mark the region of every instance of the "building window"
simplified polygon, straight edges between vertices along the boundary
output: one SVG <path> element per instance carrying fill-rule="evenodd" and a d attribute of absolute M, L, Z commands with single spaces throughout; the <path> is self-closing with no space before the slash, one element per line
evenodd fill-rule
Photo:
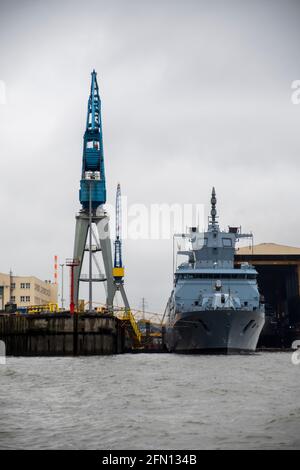
<path fill-rule="evenodd" d="M 30 302 L 30 296 L 26 296 L 26 302 Z"/>
<path fill-rule="evenodd" d="M 11 296 L 11 301 L 14 302 L 15 302 L 15 296 Z"/>
<path fill-rule="evenodd" d="M 20 285 L 21 289 L 26 289 L 24 288 L 29 289 L 30 289 L 30 283 L 21 283 Z"/>
<path fill-rule="evenodd" d="M 21 296 L 20 298 L 21 302 L 25 302 L 25 296 Z"/>
<path fill-rule="evenodd" d="M 41 294 L 46 296 L 50 296 L 50 291 L 44 288 L 41 288 Z"/>
<path fill-rule="evenodd" d="M 14 289 L 16 288 L 16 285 L 14 281 L 12 284 L 11 282 L 11 288 Z"/>

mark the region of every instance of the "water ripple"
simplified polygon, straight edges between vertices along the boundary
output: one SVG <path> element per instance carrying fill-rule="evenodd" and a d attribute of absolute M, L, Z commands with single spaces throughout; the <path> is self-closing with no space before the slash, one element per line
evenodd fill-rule
<path fill-rule="evenodd" d="M 78 358 L 8 358 L 7 365 L 0 368 L 0 449 L 198 449 L 240 449 L 300 448 L 300 398 L 299 394 L 300 368 L 292 365 L 288 353 L 267 353 L 250 356 L 213 357 L 145 354 Z"/>

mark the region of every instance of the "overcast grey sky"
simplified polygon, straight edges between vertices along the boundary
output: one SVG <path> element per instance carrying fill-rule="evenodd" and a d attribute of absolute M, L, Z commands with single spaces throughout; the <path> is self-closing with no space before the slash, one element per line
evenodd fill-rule
<path fill-rule="evenodd" d="M 109 203 L 114 203 L 116 185 L 119 180 L 130 203 L 208 203 L 212 184 L 216 186 L 221 225 L 236 224 L 255 233 L 255 242 L 274 242 L 300 246 L 300 226 L 298 205 L 300 173 L 300 105 L 291 104 L 291 82 L 300 78 L 300 1 L 292 1 L 134 1 L 0 0 L 0 79 L 6 83 L 7 104 L 0 106 L 0 221 L 0 272 L 7 272 L 11 266 L 15 274 L 30 274 L 45 278 L 52 277 L 53 254 L 57 254 L 61 261 L 72 255 L 75 223 L 74 216 L 79 209 L 78 193 L 81 167 L 82 145 L 91 70 L 97 69 L 102 102 L 105 161 Z M 147 299 L 149 311 L 159 311 L 164 308 L 171 286 L 172 243 L 168 241 L 126 241 L 124 257 L 127 270 L 126 285 L 131 305 L 139 307 L 142 296 Z"/>

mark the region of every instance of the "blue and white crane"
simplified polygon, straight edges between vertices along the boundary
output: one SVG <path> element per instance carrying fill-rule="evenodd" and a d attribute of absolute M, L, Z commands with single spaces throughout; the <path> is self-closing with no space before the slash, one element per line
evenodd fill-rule
<path fill-rule="evenodd" d="M 74 271 L 74 301 L 77 306 L 78 301 L 80 281 L 89 282 L 89 311 L 93 311 L 93 286 L 96 281 L 105 283 L 106 303 L 109 310 L 113 309 L 113 300 L 115 292 L 115 281 L 113 275 L 112 253 L 109 226 L 109 218 L 104 206 L 106 199 L 106 188 L 101 111 L 101 102 L 96 73 L 94 69 L 91 75 L 91 85 L 87 112 L 86 127 L 83 140 L 82 169 L 80 184 L 79 199 L 82 208 L 76 218 L 76 225 L 73 258 L 79 262 Z M 87 276 L 81 274 L 85 250 L 89 252 L 89 272 Z M 104 273 L 101 272 L 100 265 L 97 261 L 96 253 L 102 257 L 104 269 Z M 92 268 L 93 264 L 97 266 L 98 274 L 94 274 Z M 96 225 L 97 233 L 93 232 L 93 225 Z"/>

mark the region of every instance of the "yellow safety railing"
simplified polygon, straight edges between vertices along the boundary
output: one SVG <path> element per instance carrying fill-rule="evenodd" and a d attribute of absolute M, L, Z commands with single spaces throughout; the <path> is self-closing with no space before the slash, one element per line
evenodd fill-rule
<path fill-rule="evenodd" d="M 122 320 L 125 321 L 129 321 L 137 339 L 140 344 L 142 336 L 142 335 L 137 323 L 131 311 L 132 310 L 126 309 L 125 310 L 118 313 L 117 317 Z"/>
<path fill-rule="evenodd" d="M 58 304 L 54 303 L 50 303 L 42 305 L 37 305 L 29 306 L 26 308 L 27 312 L 31 314 L 36 313 L 49 312 L 54 313 L 59 312 L 59 309 Z"/>

